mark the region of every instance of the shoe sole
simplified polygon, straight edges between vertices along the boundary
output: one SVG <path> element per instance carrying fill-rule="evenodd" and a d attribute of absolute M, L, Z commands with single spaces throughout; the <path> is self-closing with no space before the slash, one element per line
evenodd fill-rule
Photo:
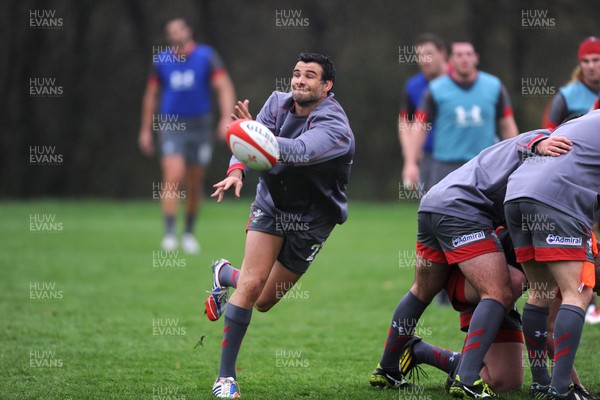
<path fill-rule="evenodd" d="M 450 387 L 448 393 L 455 398 L 465 398 L 465 392 L 460 388 L 454 387 Z"/>
<path fill-rule="evenodd" d="M 389 384 L 385 378 L 380 376 L 374 376 L 370 378 L 369 382 L 372 387 L 376 387 L 384 389 L 387 388 L 392 390 L 393 386 Z"/>
<path fill-rule="evenodd" d="M 378 387 L 384 389 L 397 390 L 406 388 L 407 386 L 402 385 L 396 386 L 394 386 L 388 382 L 388 380 L 381 376 L 376 375 L 371 377 L 369 381 L 370 385 L 374 387 Z"/>

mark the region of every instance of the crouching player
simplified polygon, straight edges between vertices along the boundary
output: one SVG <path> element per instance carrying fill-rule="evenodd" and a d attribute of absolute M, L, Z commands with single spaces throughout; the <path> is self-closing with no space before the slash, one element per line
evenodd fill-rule
<path fill-rule="evenodd" d="M 236 288 L 228 303 L 225 318 L 220 368 L 213 390 L 214 397 L 240 398 L 235 366 L 241 343 L 250 322 L 253 307 L 262 312 L 266 312 L 275 305 L 306 271 L 336 224 L 342 224 L 347 218 L 347 201 L 345 193 L 354 154 L 354 139 L 347 116 L 331 92 L 335 79 L 334 65 L 326 56 L 312 53 L 301 53 L 293 70 L 291 82 L 292 93 L 273 92 L 256 118 L 274 133 L 280 146 L 280 162 L 272 169 L 261 174 L 248 224 L 244 258 L 240 270 L 236 269 L 226 259 L 213 263 L 213 289 L 206 302 L 206 314 L 210 320 L 217 320 L 224 311 L 230 286 Z M 233 157 L 225 179 L 213 186 L 217 189 L 212 196 L 220 202 L 227 190 L 233 189 L 239 198 L 245 167 Z M 251 118 L 247 100 L 237 104 L 233 118 Z M 287 229 L 281 221 L 299 221 L 300 228 Z"/>
<path fill-rule="evenodd" d="M 493 391 L 499 392 L 520 389 L 523 383 L 523 338 L 521 317 L 514 307 L 507 314 L 495 339 L 484 358 L 484 365 L 479 374 Z M 446 391 L 451 386 L 456 369 L 460 362 L 461 354 L 435 346 L 415 336 L 403 348 L 400 363 L 402 374 L 410 379 L 415 375 L 419 375 L 420 364 L 431 365 L 449 374 L 446 384 Z M 453 269 L 446 286 L 453 307 L 460 312 L 460 330 L 467 332 L 474 308 L 480 297 L 458 269 Z M 527 282 L 514 253 L 514 248 L 508 231 L 501 226 L 496 231 L 506 257 L 510 272 L 513 295 L 516 301 L 527 289 Z M 530 387 L 532 397 L 539 397 L 540 391 L 537 382 L 550 381 L 546 357 L 552 358 L 553 343 L 550 339 L 547 349 L 540 349 L 538 354 L 528 354 L 534 382 Z M 550 312 L 547 331 L 529 332 L 525 337 L 525 341 L 534 341 L 537 336 L 552 336 L 552 329 L 556 312 Z M 583 388 L 574 367 L 571 378 L 581 391 L 589 393 Z M 554 304 L 560 305 L 560 296 L 557 289 L 554 293 Z M 597 265 L 597 273 L 600 273 L 600 257 L 596 257 Z"/>
<path fill-rule="evenodd" d="M 498 332 L 483 360 L 484 364 L 479 373 L 481 377 L 490 387 L 494 391 L 502 392 L 519 388 L 523 385 L 523 364 L 522 360 L 523 344 L 523 338 L 520 315 L 513 306 L 506 314 Z M 454 376 L 461 359 L 461 353 L 454 352 L 432 345 L 415 336 L 403 348 L 400 363 L 402 375 L 410 378 L 413 373 L 413 368 L 420 364 L 429 364 L 449 374 L 445 389 L 449 389 L 454 380 Z M 453 266 L 446 285 L 446 289 L 454 309 L 460 312 L 460 329 L 464 332 L 468 331 L 474 309 L 480 299 L 474 288 L 456 266 Z M 501 244 L 508 263 L 513 300 L 516 301 L 521 296 L 523 288 L 527 286 L 525 276 L 521 270 L 515 266 L 514 253 L 508 232 L 504 229 L 498 228 L 496 233 Z"/>
<path fill-rule="evenodd" d="M 548 293 L 556 282 L 560 290 L 562 301 L 554 324 L 554 365 L 550 382 L 538 382 L 540 392 L 546 392 L 547 399 L 587 399 L 591 398 L 572 383 L 571 373 L 582 333 L 586 308 L 589 303 L 595 283 L 593 263 L 591 230 L 594 210 L 598 208 L 598 199 L 600 195 L 600 134 L 600 111 L 593 111 L 584 116 L 560 125 L 550 136 L 563 135 L 573 142 L 573 150 L 563 157 L 554 158 L 551 163 L 525 162 L 510 178 L 507 185 L 505 210 L 507 225 L 514 243 L 517 261 L 521 262 L 530 285 L 530 295 L 523 311 L 523 329 L 546 330 L 549 302 Z M 522 221 L 543 218 L 548 225 L 548 229 L 531 229 Z M 528 353 L 538 354 L 537 350 L 545 345 L 546 338 L 538 338 L 535 342 L 527 343 Z"/>
<path fill-rule="evenodd" d="M 525 158 L 534 153 L 553 156 L 558 156 L 570 150 L 571 142 L 561 137 L 547 138 L 548 131 L 533 131 L 499 143 L 484 150 L 476 157 L 434 186 L 421 201 L 418 214 L 417 257 L 414 282 L 410 290 L 397 306 L 388 334 L 382 359 L 369 380 L 372 386 L 399 388 L 406 384 L 399 367 L 402 347 L 412 338 L 415 325 L 434 296 L 445 286 L 451 271 L 450 264 L 456 264 L 467 279 L 474 287 L 481 298 L 474 311 L 462 352 L 461 362 L 456 376 L 449 391 L 455 397 L 467 397 L 471 398 L 494 397 L 494 393 L 479 375 L 483 359 L 499 330 L 506 313 L 514 303 L 513 294 L 505 290 L 510 284 L 510 277 L 505 257 L 494 230 L 504 219 L 503 205 L 506 183 L 510 174 L 516 170 Z"/>

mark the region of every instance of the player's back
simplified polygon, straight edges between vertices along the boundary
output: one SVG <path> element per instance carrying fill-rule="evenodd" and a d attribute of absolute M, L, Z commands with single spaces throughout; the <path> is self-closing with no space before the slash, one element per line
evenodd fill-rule
<path fill-rule="evenodd" d="M 551 136 L 563 135 L 573 142 L 572 150 L 561 156 L 547 160 L 549 162 L 538 162 L 534 159 L 526 161 L 509 179 L 506 201 L 522 198 L 531 198 L 569 214 L 591 226 L 594 211 L 598 206 L 598 197 L 600 195 L 600 109 L 583 116 L 560 125 Z"/>
<path fill-rule="evenodd" d="M 433 212 L 453 216 L 470 221 L 487 223 L 496 227 L 504 221 L 504 214 L 503 205 L 507 182 L 509 177 L 527 157 L 535 157 L 529 150 L 531 144 L 537 140 L 548 135 L 549 130 L 537 130 L 521 134 L 514 138 L 500 142 L 480 152 L 477 156 L 458 169 L 451 173 L 429 191 L 422 200 L 419 208 L 419 212 Z"/>

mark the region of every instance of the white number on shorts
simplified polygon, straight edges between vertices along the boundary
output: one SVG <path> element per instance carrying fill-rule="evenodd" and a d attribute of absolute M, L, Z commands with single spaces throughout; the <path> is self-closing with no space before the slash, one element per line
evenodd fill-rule
<path fill-rule="evenodd" d="M 310 256 L 305 260 L 308 262 L 312 262 L 318 253 L 321 249 L 323 245 L 323 243 L 319 244 L 315 244 L 311 246 L 311 250 L 313 250 L 313 251 Z"/>

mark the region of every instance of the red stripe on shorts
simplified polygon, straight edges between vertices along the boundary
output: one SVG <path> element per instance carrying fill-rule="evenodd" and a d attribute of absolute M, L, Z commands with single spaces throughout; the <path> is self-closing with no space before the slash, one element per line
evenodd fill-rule
<path fill-rule="evenodd" d="M 531 245 L 526 247 L 520 248 L 515 248 L 516 260 L 520 263 L 522 262 L 526 262 L 534 259 L 535 255 L 534 249 Z"/>
<path fill-rule="evenodd" d="M 586 261 L 586 254 L 585 247 L 580 248 L 535 248 L 535 261 Z"/>
<path fill-rule="evenodd" d="M 417 241 L 417 254 L 422 257 L 430 261 L 443 264 L 446 264 L 447 262 L 446 258 L 443 252 L 440 250 L 430 248 Z"/>
<path fill-rule="evenodd" d="M 494 240 L 490 238 L 467 245 L 458 249 L 445 252 L 448 263 L 452 264 L 461 262 L 475 257 L 483 254 L 499 252 L 498 246 Z"/>

